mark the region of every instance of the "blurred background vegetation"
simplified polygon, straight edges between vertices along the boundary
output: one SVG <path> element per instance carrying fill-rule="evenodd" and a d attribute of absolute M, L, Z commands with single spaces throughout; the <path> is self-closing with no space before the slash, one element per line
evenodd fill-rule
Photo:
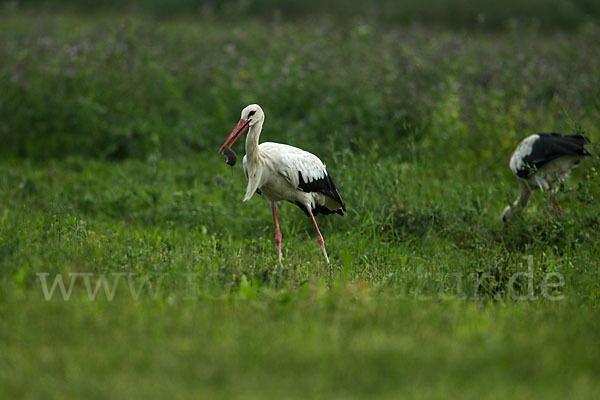
<path fill-rule="evenodd" d="M 214 149 L 247 103 L 258 102 L 266 109 L 269 132 L 277 132 L 277 139 L 309 148 L 322 139 L 343 147 L 377 146 L 384 155 L 400 137 L 411 137 L 428 151 L 443 147 L 444 139 L 463 140 L 464 149 L 488 154 L 499 148 L 506 151 L 521 137 L 539 128 L 572 132 L 598 124 L 598 46 L 600 3 L 593 1 L 412 1 L 255 1 L 52 1 L 5 2 L 1 18 L 0 73 L 0 155 L 39 159 L 60 158 L 73 155 L 120 160 L 131 157 L 172 156 Z"/>

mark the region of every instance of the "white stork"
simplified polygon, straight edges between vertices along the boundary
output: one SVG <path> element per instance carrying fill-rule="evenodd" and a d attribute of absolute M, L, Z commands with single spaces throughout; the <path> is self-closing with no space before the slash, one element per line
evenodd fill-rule
<path fill-rule="evenodd" d="M 271 205 L 279 263 L 282 258 L 281 244 L 282 238 L 277 215 L 277 203 L 286 200 L 295 204 L 303 210 L 311 218 L 317 233 L 317 239 L 327 263 L 329 262 L 323 239 L 316 222 L 314 216 L 320 213 L 325 214 L 339 213 L 341 216 L 346 209 L 343 201 L 336 187 L 327 172 L 326 167 L 320 159 L 314 155 L 295 147 L 278 143 L 266 142 L 259 145 L 259 138 L 265 118 L 264 113 L 260 106 L 255 103 L 244 108 L 241 113 L 241 119 L 221 147 L 220 152 L 227 146 L 232 146 L 243 133 L 248 130 L 245 147 L 246 153 L 243 159 L 244 172 L 249 181 L 243 201 L 247 201 L 256 193 L 265 195 Z"/>
<path fill-rule="evenodd" d="M 549 194 L 551 205 L 553 196 L 552 189 L 565 178 L 572 169 L 584 158 L 591 155 L 584 145 L 590 143 L 589 139 L 581 135 L 565 135 L 558 133 L 539 133 L 528 136 L 518 145 L 510 160 L 510 168 L 517 178 L 520 185 L 520 196 L 513 204 L 506 207 L 502 216 L 503 222 L 508 222 L 514 211 L 523 209 L 527 204 L 532 191 L 538 189 L 545 191 Z M 561 206 L 557 205 L 558 213 L 562 211 Z"/>

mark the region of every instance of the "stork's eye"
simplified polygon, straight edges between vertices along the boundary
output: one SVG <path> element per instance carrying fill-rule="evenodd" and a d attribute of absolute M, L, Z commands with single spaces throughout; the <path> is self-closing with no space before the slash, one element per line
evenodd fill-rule
<path fill-rule="evenodd" d="M 248 116 L 250 117 L 254 115 L 256 112 L 257 111 L 251 111 Z"/>

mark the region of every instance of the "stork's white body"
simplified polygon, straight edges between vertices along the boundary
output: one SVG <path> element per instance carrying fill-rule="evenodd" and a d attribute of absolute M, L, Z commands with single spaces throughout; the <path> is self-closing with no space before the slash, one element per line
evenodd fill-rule
<path fill-rule="evenodd" d="M 265 142 L 258 146 L 258 157 L 252 157 L 250 162 L 247 155 L 243 158 L 244 172 L 249 181 L 244 201 L 249 200 L 258 188 L 270 202 L 276 202 L 284 200 L 300 203 L 314 210 L 317 205 L 326 207 L 332 210 L 341 208 L 341 204 L 330 197 L 318 192 L 306 192 L 301 189 L 298 172 L 309 182 L 325 178 L 327 173 L 325 164 L 313 154 L 292 146 L 277 143 Z"/>

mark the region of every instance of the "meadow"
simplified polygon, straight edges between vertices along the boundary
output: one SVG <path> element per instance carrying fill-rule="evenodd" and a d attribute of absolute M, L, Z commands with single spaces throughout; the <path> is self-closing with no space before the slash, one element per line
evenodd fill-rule
<path fill-rule="evenodd" d="M 600 29 L 592 2 L 566 2 L 552 14 L 543 1 L 533 2 L 551 16 L 532 23 L 501 14 L 489 24 L 466 11 L 450 21 L 444 7 L 414 20 L 353 15 L 288 18 L 295 8 L 265 17 L 257 7 L 240 16 L 229 9 L 187 15 L 181 10 L 157 17 L 164 4 L 156 0 L 151 13 L 105 11 L 88 14 L 79 9 L 37 11 L 33 8 L 4 9 L 0 17 L 0 372 L 0 397 L 5 398 L 408 398 L 596 398 L 600 393 L 600 209 L 598 202 L 600 99 Z M 349 209 L 345 216 L 317 217 L 332 263 L 325 265 L 310 220 L 292 204 L 281 204 L 279 215 L 283 237 L 283 265 L 278 268 L 270 208 L 260 195 L 242 204 L 246 183 L 240 163 L 231 169 L 217 151 L 249 103 L 259 103 L 267 115 L 261 140 L 292 144 L 317 154 L 326 164 Z M 547 210 L 547 197 L 537 192 L 526 212 L 506 226 L 499 218 L 504 207 L 518 196 L 518 185 L 507 164 L 517 142 L 533 132 L 583 132 L 592 140 L 590 157 L 565 181 L 555 197 L 564 209 L 562 216 Z M 590 12 L 588 19 L 564 9 Z"/>

